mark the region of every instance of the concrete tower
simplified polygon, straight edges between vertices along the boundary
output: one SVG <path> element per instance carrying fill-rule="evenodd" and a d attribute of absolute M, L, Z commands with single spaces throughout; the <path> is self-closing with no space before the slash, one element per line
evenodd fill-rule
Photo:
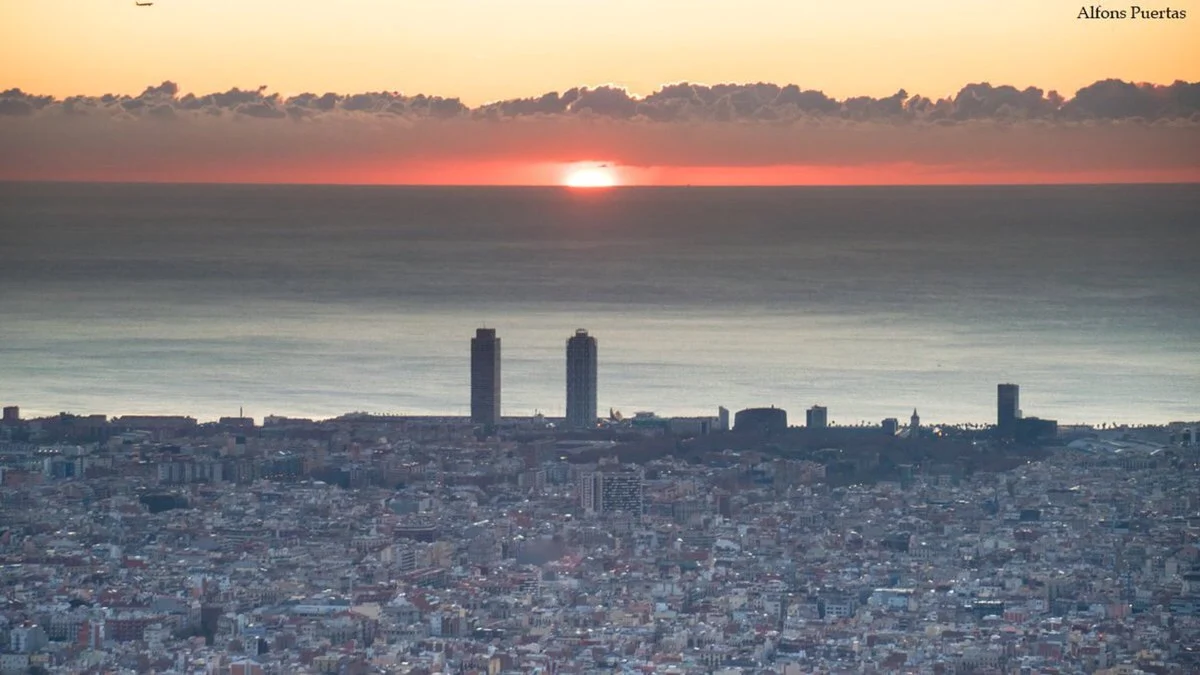
<path fill-rule="evenodd" d="M 499 422 L 501 406 L 501 341 L 496 335 L 495 329 L 479 328 L 471 342 L 471 418 L 474 423 L 493 426 Z"/>
<path fill-rule="evenodd" d="M 999 384 L 997 390 L 997 430 L 1001 436 L 1011 437 L 1015 435 L 1017 420 L 1020 416 L 1019 395 L 1019 385 L 1013 384 Z"/>
<path fill-rule="evenodd" d="M 579 429 L 591 428 L 595 426 L 597 418 L 597 374 L 598 370 L 597 349 L 597 341 L 584 329 L 578 329 L 567 342 L 566 353 L 566 419 L 569 427 Z"/>

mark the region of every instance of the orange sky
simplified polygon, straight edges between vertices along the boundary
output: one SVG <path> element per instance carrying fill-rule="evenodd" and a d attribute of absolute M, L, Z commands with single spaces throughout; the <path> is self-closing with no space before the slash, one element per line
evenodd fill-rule
<path fill-rule="evenodd" d="M 167 79 L 196 94 L 260 87 L 279 93 L 395 91 L 457 97 L 469 106 L 608 82 L 642 96 L 672 81 L 796 83 L 840 99 L 856 96 L 886 97 L 901 89 L 938 100 L 975 81 L 1057 90 L 1069 99 L 1078 88 L 1109 77 L 1134 82 L 1200 81 L 1200 0 L 1173 3 L 1190 17 L 1174 21 L 1093 21 L 1077 19 L 1080 6 L 1061 0 L 1010 0 L 1003 4 L 947 0 L 863 0 L 853 3 L 782 0 L 443 0 L 156 0 L 152 8 L 136 8 L 131 0 L 0 0 L 0 87 L 59 97 L 138 92 Z M 622 184 L 838 184 L 1200 181 L 1200 146 L 1196 122 L 1168 130 L 1079 129 L 1050 133 L 1031 127 L 1011 143 L 1002 130 L 916 130 L 869 123 L 849 131 L 831 124 L 816 130 L 777 127 L 754 133 L 713 126 L 683 130 L 675 123 L 613 127 L 572 123 L 571 129 L 475 125 L 452 134 L 428 124 L 422 133 L 433 139 L 360 115 L 337 127 L 315 124 L 300 131 L 264 127 L 267 141 L 248 133 L 237 110 L 228 109 L 223 128 L 189 118 L 168 128 L 119 109 L 110 123 L 0 119 L 0 179 L 144 180 L 367 183 L 560 184 L 576 162 L 607 163 Z M 321 146 L 307 155 L 294 147 Z"/>
<path fill-rule="evenodd" d="M 1200 1 L 1178 0 L 1171 5 L 1190 11 L 1185 20 L 1104 22 L 1077 19 L 1080 4 L 1059 0 L 1008 0 L 1002 3 L 932 0 L 831 2 L 773 0 L 440 0 L 436 2 L 377 0 L 157 0 L 152 8 L 136 8 L 131 0 L 0 0 L 0 58 L 3 86 L 52 95 L 135 93 L 166 79 L 178 82 L 188 91 L 205 92 L 263 85 L 284 93 L 394 90 L 460 97 L 469 104 L 611 82 L 643 95 L 671 81 L 797 83 L 840 98 L 858 95 L 885 96 L 902 87 L 932 97 L 949 95 L 966 83 L 979 81 L 1056 89 L 1067 95 L 1100 78 L 1168 83 L 1176 79 L 1200 81 Z"/>
<path fill-rule="evenodd" d="M 889 164 L 863 167 L 787 166 L 742 167 L 715 166 L 701 167 L 609 167 L 618 186 L 774 186 L 807 185 L 847 186 L 864 185 L 1000 185 L 1134 183 L 1200 183 L 1200 169 L 1154 169 L 1045 171 L 1029 170 L 985 170 L 939 169 L 906 164 Z M 260 183 L 375 185 L 565 185 L 578 167 L 599 164 L 594 162 L 566 163 L 530 163 L 512 162 L 423 164 L 419 166 L 397 167 L 365 162 L 332 170 L 320 164 L 286 167 L 269 164 L 220 168 L 184 166 L 172 171 L 136 170 L 114 173 L 85 170 L 28 176 L 24 179 L 127 182 Z M 17 178 L 0 175 L 0 179 Z"/>

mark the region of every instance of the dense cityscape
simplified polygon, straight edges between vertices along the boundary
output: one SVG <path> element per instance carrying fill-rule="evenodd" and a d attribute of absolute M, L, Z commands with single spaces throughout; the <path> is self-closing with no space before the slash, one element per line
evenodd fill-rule
<path fill-rule="evenodd" d="M 996 418 L 991 424 L 923 425 L 918 410 L 868 426 L 834 426 L 825 407 L 813 405 L 795 425 L 783 407 L 767 406 L 692 418 L 598 410 L 598 340 L 582 328 L 567 338 L 564 418 L 502 416 L 501 337 L 482 327 L 470 342 L 470 417 L 424 417 L 354 413 L 323 420 L 236 415 L 205 423 L 188 416 L 69 413 L 26 419 L 17 405 L 5 406 L 0 427 L 0 673 L 152 673 L 190 675 L 425 673 L 632 673 L 786 675 L 805 673 L 1185 674 L 1200 671 L 1200 422 L 1131 426 L 1064 425 L 1022 413 L 1018 383 L 980 383 L 996 389 Z"/>

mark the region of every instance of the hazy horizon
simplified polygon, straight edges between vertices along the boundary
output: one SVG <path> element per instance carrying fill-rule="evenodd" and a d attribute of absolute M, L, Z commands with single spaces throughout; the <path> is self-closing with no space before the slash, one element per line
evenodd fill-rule
<path fill-rule="evenodd" d="M 246 412 L 324 418 L 355 410 L 385 413 L 465 415 L 468 409 L 468 341 L 480 324 L 496 328 L 504 344 L 502 413 L 561 415 L 565 339 L 584 327 L 600 342 L 599 408 L 691 415 L 775 404 L 796 415 L 813 404 L 827 405 L 836 423 L 906 417 L 916 408 L 927 421 L 986 423 L 994 418 L 996 383 L 1018 382 L 1025 414 L 1073 422 L 1159 423 L 1199 417 L 1194 395 L 1200 388 L 1200 300 L 1194 255 L 1198 234 L 1190 224 L 1200 193 L 1191 185 L 970 187 L 648 189 L 583 192 L 557 188 L 139 185 L 6 183 L 0 186 L 0 212 L 8 225 L 0 236 L 0 362 L 9 402 L 31 413 L 187 414 L 206 419 Z"/>
<path fill-rule="evenodd" d="M 917 185 L 1191 183 L 1200 181 L 1200 83 L 1140 84 L 1109 79 L 1096 81 L 1065 97 L 1054 91 L 981 83 L 965 84 L 952 96 L 931 97 L 901 89 L 886 97 L 854 96 L 840 99 L 792 84 L 670 84 L 640 98 L 616 86 L 575 87 L 530 98 L 506 99 L 471 107 L 454 98 L 383 91 L 352 94 L 308 93 L 285 97 L 264 87 L 186 95 L 172 80 L 145 88 L 141 93 L 58 98 L 12 89 L 0 92 L 0 180 L 20 180 L 285 184 L 538 185 L 573 184 L 572 176 L 588 171 L 606 185 Z"/>
<path fill-rule="evenodd" d="M 64 185 L 160 186 L 263 187 L 306 187 L 357 188 L 386 190 L 391 188 L 433 190 L 445 189 L 502 190 L 536 190 L 573 191 L 570 187 L 557 183 L 535 184 L 495 184 L 450 183 L 436 184 L 410 183 L 300 183 L 184 181 L 61 180 L 0 180 L 0 185 Z M 809 184 L 801 185 L 759 184 L 719 184 L 679 185 L 627 184 L 608 187 L 603 191 L 650 190 L 729 190 L 758 189 L 787 190 L 830 189 L 853 190 L 921 188 L 1004 188 L 1112 187 L 1160 186 L 1167 187 L 1184 187 L 1197 185 L 1199 181 L 1163 182 L 1131 182 L 1121 183 L 1103 182 L 1081 183 L 969 183 L 909 184 Z"/>

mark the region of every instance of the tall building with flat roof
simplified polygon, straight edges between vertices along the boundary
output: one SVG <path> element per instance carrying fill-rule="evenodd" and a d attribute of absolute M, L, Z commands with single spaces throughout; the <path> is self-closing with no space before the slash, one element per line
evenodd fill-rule
<path fill-rule="evenodd" d="M 786 411 L 773 406 L 769 408 L 753 408 L 741 410 L 735 414 L 733 431 L 738 432 L 745 432 L 771 434 L 785 432 L 788 428 Z"/>
<path fill-rule="evenodd" d="M 499 422 L 501 415 L 501 340 L 496 335 L 495 329 L 479 328 L 471 342 L 471 422 L 492 426 Z"/>
<path fill-rule="evenodd" d="M 815 405 L 806 411 L 806 426 L 810 429 L 825 429 L 828 425 L 827 407 Z"/>
<path fill-rule="evenodd" d="M 606 468 L 585 472 L 580 475 L 580 493 L 581 505 L 587 513 L 604 513 L 623 512 L 641 516 L 644 511 L 644 472 L 639 468 L 622 467 L 618 469 Z"/>
<path fill-rule="evenodd" d="M 566 349 L 566 419 L 569 427 L 579 429 L 595 427 L 597 418 L 597 375 L 598 371 L 597 342 L 585 329 L 578 329 L 573 337 L 568 339 Z"/>
<path fill-rule="evenodd" d="M 997 431 L 1004 436 L 1014 436 L 1016 429 L 1016 420 L 1020 417 L 1019 396 L 1019 385 L 1013 384 L 999 384 L 997 390 Z"/>

